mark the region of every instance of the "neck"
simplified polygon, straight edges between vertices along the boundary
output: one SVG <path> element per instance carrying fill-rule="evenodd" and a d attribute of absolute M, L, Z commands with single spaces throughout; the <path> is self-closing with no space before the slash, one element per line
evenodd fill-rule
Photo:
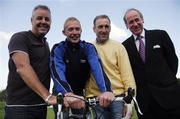
<path fill-rule="evenodd" d="M 96 38 L 97 43 L 99 44 L 103 44 L 107 42 L 108 40 L 109 39 L 104 40 Z"/>

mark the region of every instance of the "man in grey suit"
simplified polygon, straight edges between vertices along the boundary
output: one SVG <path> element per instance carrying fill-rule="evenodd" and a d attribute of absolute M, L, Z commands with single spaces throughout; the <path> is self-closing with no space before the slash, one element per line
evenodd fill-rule
<path fill-rule="evenodd" d="M 140 108 L 144 115 L 138 114 L 139 119 L 180 119 L 180 86 L 176 77 L 178 66 L 178 61 L 173 44 L 169 36 L 166 31 L 160 30 L 147 30 L 143 28 L 144 21 L 142 13 L 138 10 L 133 8 L 128 10 L 127 10 L 124 16 L 124 21 L 128 29 L 132 32 L 132 36 L 131 36 L 125 41 L 123 43 L 129 55 L 130 61 L 136 82 L 137 88 L 137 100 L 139 104 Z"/>

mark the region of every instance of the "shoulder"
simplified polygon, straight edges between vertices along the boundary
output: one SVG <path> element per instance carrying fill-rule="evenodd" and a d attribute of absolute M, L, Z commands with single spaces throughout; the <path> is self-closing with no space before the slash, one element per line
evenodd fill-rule
<path fill-rule="evenodd" d="M 10 47 L 12 44 L 14 47 L 15 44 L 18 45 L 26 44 L 27 46 L 29 44 L 28 35 L 27 36 L 28 32 L 29 31 L 21 31 L 23 32 L 18 32 L 12 35 L 11 39 L 10 39 L 9 43 Z"/>
<path fill-rule="evenodd" d="M 134 39 L 133 36 L 133 35 L 130 36 L 121 43 L 124 44 L 128 42 L 133 39 Z"/>
<path fill-rule="evenodd" d="M 121 44 L 122 43 L 116 40 L 110 39 L 109 39 L 108 43 L 115 45 Z"/>
<path fill-rule="evenodd" d="M 156 29 L 152 29 L 154 30 L 145 30 L 145 32 L 150 33 L 152 35 L 158 35 L 162 34 L 166 34 L 168 33 L 164 30 Z"/>
<path fill-rule="evenodd" d="M 52 50 L 53 51 L 57 50 L 61 50 L 64 49 L 65 45 L 65 41 L 61 41 L 60 43 L 57 43 L 53 45 Z"/>
<path fill-rule="evenodd" d="M 80 42 L 80 46 L 83 48 L 95 48 L 93 44 L 89 42 L 83 40 L 81 41 Z"/>
<path fill-rule="evenodd" d="M 110 39 L 107 43 L 112 47 L 118 48 L 122 48 L 123 46 L 121 42 L 119 41 L 114 40 Z"/>
<path fill-rule="evenodd" d="M 23 40 L 24 38 L 28 38 L 27 35 L 28 35 L 28 31 L 21 31 L 23 32 L 18 32 L 13 34 L 11 38 L 11 40 Z"/>

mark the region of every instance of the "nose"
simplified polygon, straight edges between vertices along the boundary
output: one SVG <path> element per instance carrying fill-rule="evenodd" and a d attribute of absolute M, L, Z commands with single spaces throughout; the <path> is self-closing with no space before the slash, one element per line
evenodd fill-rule
<path fill-rule="evenodd" d="M 46 23 L 46 19 L 44 18 L 42 18 L 41 22 L 44 23 Z"/>
<path fill-rule="evenodd" d="M 136 26 L 139 24 L 136 22 L 134 22 L 133 25 Z"/>
<path fill-rule="evenodd" d="M 105 32 L 106 31 L 106 27 L 104 27 L 106 26 L 102 27 L 102 31 Z"/>

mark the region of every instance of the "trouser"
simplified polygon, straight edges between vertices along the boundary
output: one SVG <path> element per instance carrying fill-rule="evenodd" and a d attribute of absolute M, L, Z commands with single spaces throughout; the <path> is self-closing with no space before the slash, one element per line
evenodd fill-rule
<path fill-rule="evenodd" d="M 122 114 L 124 106 L 124 102 L 121 100 L 119 101 L 113 101 L 108 107 L 104 108 L 98 105 L 97 105 L 94 107 L 95 111 L 93 111 L 94 114 L 97 119 L 121 119 L 123 115 Z"/>
<path fill-rule="evenodd" d="M 46 119 L 47 111 L 47 106 L 43 105 L 44 106 L 36 106 L 20 107 L 7 107 L 6 105 L 5 110 L 5 115 L 4 119 Z"/>

